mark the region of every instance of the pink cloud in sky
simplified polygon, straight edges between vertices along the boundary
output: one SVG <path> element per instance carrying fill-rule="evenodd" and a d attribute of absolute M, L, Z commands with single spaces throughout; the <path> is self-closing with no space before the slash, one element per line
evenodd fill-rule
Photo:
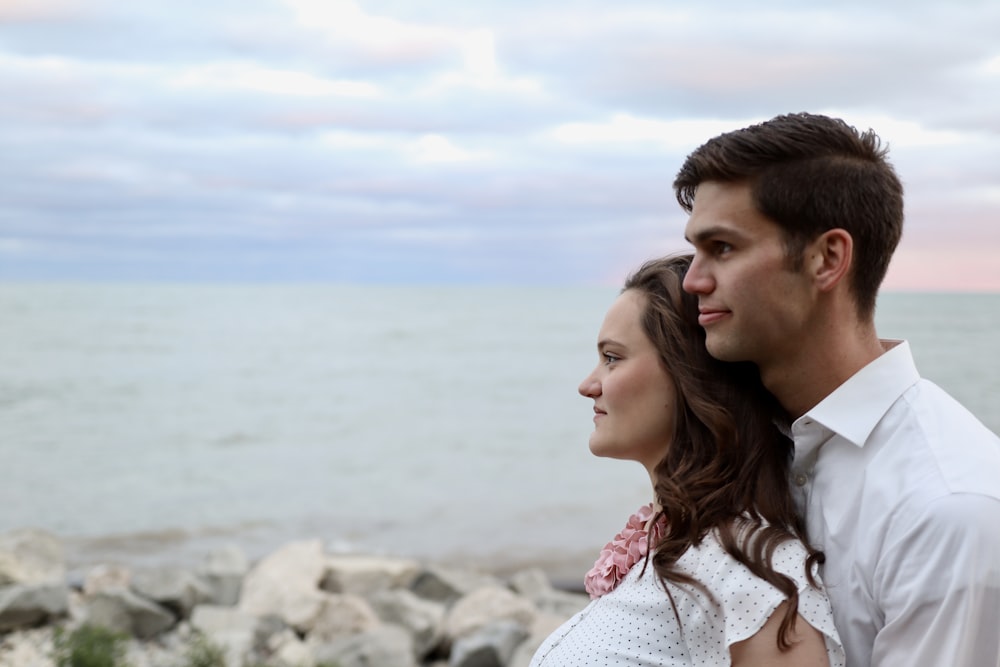
<path fill-rule="evenodd" d="M 895 255 L 882 289 L 888 291 L 949 291 L 1000 292 L 1000 263 L 992 252 L 976 248 L 962 249 L 943 247 L 917 247 L 913 248 L 901 248 Z"/>

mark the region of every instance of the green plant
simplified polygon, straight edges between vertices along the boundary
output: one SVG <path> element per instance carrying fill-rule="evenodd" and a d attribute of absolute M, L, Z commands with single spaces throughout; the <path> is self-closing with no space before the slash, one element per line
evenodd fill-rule
<path fill-rule="evenodd" d="M 83 625 L 66 634 L 64 628 L 56 627 L 53 636 L 53 659 L 57 667 L 126 667 L 125 658 L 128 636 L 100 626 Z"/>
<path fill-rule="evenodd" d="M 203 634 L 197 633 L 188 645 L 185 655 L 185 667 L 226 667 L 225 652 L 223 648 L 212 642 Z"/>

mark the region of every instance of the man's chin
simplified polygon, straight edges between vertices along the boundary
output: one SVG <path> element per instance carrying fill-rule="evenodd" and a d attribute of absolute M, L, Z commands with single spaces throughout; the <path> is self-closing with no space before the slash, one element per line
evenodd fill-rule
<path fill-rule="evenodd" d="M 728 345 L 726 340 L 716 337 L 708 336 L 706 339 L 706 349 L 711 356 L 719 361 L 732 362 L 743 361 L 745 360 L 732 345 Z"/>

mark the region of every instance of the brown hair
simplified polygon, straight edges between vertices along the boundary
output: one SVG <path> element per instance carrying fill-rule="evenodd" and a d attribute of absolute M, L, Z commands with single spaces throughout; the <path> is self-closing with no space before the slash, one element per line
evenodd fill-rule
<path fill-rule="evenodd" d="M 692 255 L 675 255 L 647 262 L 627 279 L 623 290 L 635 290 L 647 298 L 641 318 L 643 330 L 658 350 L 661 365 L 671 377 L 677 390 L 675 433 L 661 461 L 656 465 L 654 491 L 665 526 L 656 545 L 651 545 L 653 567 L 670 596 L 666 582 L 692 585 L 708 593 L 703 584 L 677 569 L 677 561 L 691 545 L 698 545 L 710 530 L 716 530 L 724 549 L 757 576 L 778 588 L 790 602 L 779 629 L 778 647 L 785 649 L 798 606 L 797 586 L 791 578 L 774 570 L 770 562 L 775 549 L 786 540 L 801 539 L 805 544 L 803 524 L 796 512 L 788 481 L 792 449 L 791 441 L 778 430 L 777 422 L 786 418 L 778 401 L 762 386 L 756 366 L 747 362 L 729 363 L 716 360 L 706 351 L 704 330 L 698 323 L 697 298 L 681 289 Z M 807 546 L 809 555 L 804 566 L 809 583 L 817 585 L 811 574 L 814 564 L 823 562 L 823 554 Z"/>
<path fill-rule="evenodd" d="M 903 187 L 887 157 L 888 150 L 872 130 L 861 132 L 840 119 L 805 113 L 781 115 L 768 121 L 717 136 L 691 152 L 673 182 L 678 203 L 690 213 L 698 185 L 705 181 L 748 182 L 757 210 L 782 228 L 791 269 L 800 270 L 804 247 L 822 233 L 835 228 L 845 229 L 854 239 L 854 255 L 849 282 L 860 316 L 866 319 L 873 317 L 877 292 L 902 233 L 903 215 Z"/>

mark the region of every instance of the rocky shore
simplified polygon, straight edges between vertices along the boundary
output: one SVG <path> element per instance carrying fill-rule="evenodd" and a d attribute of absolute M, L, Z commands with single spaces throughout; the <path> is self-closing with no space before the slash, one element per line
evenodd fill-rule
<path fill-rule="evenodd" d="M 555 589 L 541 569 L 523 570 L 503 579 L 488 573 L 442 567 L 401 558 L 338 555 L 325 552 L 321 540 L 294 541 L 251 564 L 241 549 L 230 547 L 210 553 L 196 569 L 161 567 L 135 570 L 116 564 L 97 565 L 78 575 L 68 575 L 63 544 L 56 536 L 38 530 L 22 530 L 0 535 L 0 664 L 4 667 L 51 667 L 58 638 L 80 628 L 103 628 L 123 635 L 128 667 L 201 667 L 212 654 L 220 667 L 408 667 L 526 667 L 539 643 L 557 626 L 588 603 L 587 595 Z"/>

